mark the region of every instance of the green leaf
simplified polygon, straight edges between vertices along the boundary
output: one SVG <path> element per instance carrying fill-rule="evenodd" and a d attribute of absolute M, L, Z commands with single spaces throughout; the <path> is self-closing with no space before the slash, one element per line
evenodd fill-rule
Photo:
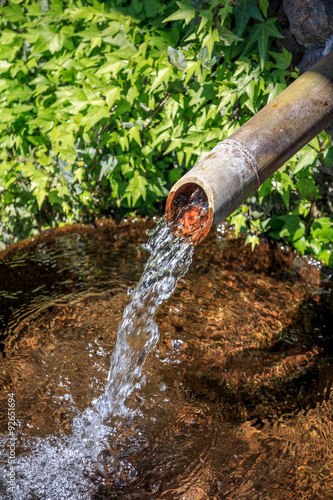
<path fill-rule="evenodd" d="M 5 60 L 0 60 L 0 74 L 3 73 L 5 73 L 12 65 L 13 64 Z"/>
<path fill-rule="evenodd" d="M 252 27 L 247 45 L 245 49 L 245 54 L 257 41 L 258 45 L 261 68 L 263 71 L 267 53 L 268 43 L 269 37 L 279 38 L 283 38 L 283 35 L 281 35 L 275 26 L 276 18 L 271 18 L 266 21 L 262 23 L 259 23 Z"/>
<path fill-rule="evenodd" d="M 63 44 L 58 34 L 56 34 L 51 40 L 51 41 L 49 44 L 49 49 L 51 53 L 52 54 L 53 54 L 61 50 L 63 46 Z"/>
<path fill-rule="evenodd" d="M 49 194 L 49 200 L 51 204 L 51 205 L 58 204 L 61 206 L 62 202 L 62 200 L 58 195 L 58 190 L 52 190 Z"/>
<path fill-rule="evenodd" d="M 83 204 L 84 205 L 88 207 L 91 201 L 91 196 L 90 192 L 86 190 L 87 191 L 83 191 L 79 196 Z"/>
<path fill-rule="evenodd" d="M 184 20 L 187 25 L 195 16 L 195 9 L 193 5 L 189 2 L 187 0 L 183 0 L 178 2 L 177 3 L 179 7 L 179 10 L 174 13 L 164 20 L 163 23 L 171 21 Z"/>
<path fill-rule="evenodd" d="M 104 93 L 108 107 L 111 108 L 115 102 L 119 99 L 120 99 L 121 94 L 121 90 L 120 87 L 114 87 L 105 91 L 104 92 Z"/>
<path fill-rule="evenodd" d="M 212 21 L 213 17 L 213 12 L 209 9 L 204 9 L 200 11 L 199 15 L 201 19 L 200 24 L 198 29 L 198 33 L 205 27 L 208 22 Z"/>
<path fill-rule="evenodd" d="M 98 76 L 105 74 L 110 74 L 114 77 L 120 72 L 122 65 L 123 67 L 122 61 L 120 61 L 112 59 L 113 60 L 110 60 L 106 63 L 101 66 L 95 74 Z"/>
<path fill-rule="evenodd" d="M 147 189 L 146 187 L 148 183 L 146 179 L 141 175 L 137 172 L 135 172 L 134 177 L 131 178 L 126 189 L 125 194 L 126 192 L 129 196 L 131 200 L 131 206 L 135 206 L 140 196 L 145 200 L 146 198 Z"/>
<path fill-rule="evenodd" d="M 312 224 L 310 229 L 310 233 L 313 238 L 318 240 L 324 243 L 333 243 L 333 221 L 328 217 L 322 217 L 315 220 Z"/>
<path fill-rule="evenodd" d="M 279 172 L 278 179 L 279 179 L 278 186 L 277 186 L 283 200 L 285 204 L 287 209 L 289 210 L 289 201 L 290 191 L 295 187 L 293 182 L 289 176 L 284 172 Z"/>
<path fill-rule="evenodd" d="M 84 131 L 86 132 L 88 131 L 98 123 L 101 119 L 105 118 L 109 118 L 109 110 L 106 106 L 104 107 L 91 106 L 87 114 L 86 125 Z"/>
<path fill-rule="evenodd" d="M 307 250 L 308 244 L 306 238 L 303 236 L 297 240 L 293 242 L 294 247 L 298 250 L 304 255 L 306 250 Z"/>
<path fill-rule="evenodd" d="M 325 152 L 324 156 L 324 160 L 327 165 L 330 166 L 333 164 L 333 147 L 328 147 L 328 148 Z"/>
<path fill-rule="evenodd" d="M 178 168 L 175 168 L 171 170 L 168 175 L 169 180 L 172 185 L 176 183 L 182 176 L 183 172 L 182 169 Z"/>
<path fill-rule="evenodd" d="M 251 244 L 251 248 L 252 252 L 253 252 L 256 245 L 259 245 L 259 240 L 258 236 L 254 235 L 248 234 L 245 240 L 245 245 L 250 244 Z"/>
<path fill-rule="evenodd" d="M 60 158 L 58 160 L 58 167 L 62 177 L 67 183 L 72 184 L 72 183 L 74 179 L 74 174 L 71 170 L 70 166 L 68 162 L 64 161 Z"/>
<path fill-rule="evenodd" d="M 223 7 L 219 9 L 219 16 L 221 19 L 221 26 L 223 25 L 228 15 L 233 12 L 233 7 L 229 4 L 233 1 L 231 0 L 225 0 Z"/>
<path fill-rule="evenodd" d="M 307 147 L 303 149 L 298 153 L 299 160 L 298 158 L 297 167 L 293 169 L 293 173 L 296 174 L 306 166 L 314 164 L 313 163 L 317 158 L 317 153 L 313 148 Z"/>
<path fill-rule="evenodd" d="M 280 53 L 269 51 L 269 53 L 275 60 L 275 67 L 282 70 L 289 68 L 290 65 L 292 60 L 292 53 L 288 52 L 283 46 L 282 53 Z"/>
<path fill-rule="evenodd" d="M 313 179 L 303 178 L 297 182 L 296 187 L 299 191 L 303 199 L 309 199 L 317 198 L 319 192 L 319 188 L 318 187 Z"/>
<path fill-rule="evenodd" d="M 141 139 L 140 134 L 140 127 L 137 125 L 136 125 L 130 129 L 129 133 L 129 137 L 132 139 L 134 139 L 137 144 L 141 147 L 142 147 Z"/>
<path fill-rule="evenodd" d="M 146 15 L 149 19 L 149 17 L 154 17 L 158 14 L 159 8 L 159 2 L 158 2 L 155 0 L 144 0 L 144 3 Z"/>
<path fill-rule="evenodd" d="M 78 180 L 80 184 L 82 182 L 82 178 L 84 173 L 84 169 L 81 167 L 75 169 L 75 173 L 74 178 L 72 182 L 73 183 L 77 180 Z"/>
<path fill-rule="evenodd" d="M 211 32 L 207 34 L 203 40 L 202 45 L 203 49 L 205 47 L 207 47 L 208 53 L 208 57 L 211 58 L 215 42 L 217 42 L 219 41 L 219 37 L 218 30 L 217 31 L 216 29 Z"/>
<path fill-rule="evenodd" d="M 268 95 L 267 103 L 271 102 L 276 97 L 286 88 L 286 85 L 281 83 L 276 83 L 270 82 L 267 87 L 266 92 Z"/>
<path fill-rule="evenodd" d="M 307 240 L 307 248 L 309 252 L 315 255 L 319 255 L 321 251 L 322 247 L 322 243 L 318 241 L 308 237 Z"/>
<path fill-rule="evenodd" d="M 223 26 L 221 26 L 218 31 L 219 37 L 219 39 L 223 42 L 225 46 L 229 46 L 234 42 L 238 42 L 244 40 Z"/>
<path fill-rule="evenodd" d="M 175 66 L 178 69 L 183 71 L 187 68 L 187 63 L 184 55 L 181 49 L 177 50 L 170 46 L 168 46 L 168 51 L 167 49 L 168 54 L 171 64 Z"/>
<path fill-rule="evenodd" d="M 107 173 L 113 172 L 118 163 L 118 162 L 117 158 L 110 154 L 103 156 L 103 157 L 100 163 L 101 167 L 99 178 L 101 180 L 103 176 Z"/>
<path fill-rule="evenodd" d="M 261 186 L 258 191 L 259 199 L 259 203 L 262 203 L 264 197 L 271 193 L 272 189 L 272 177 L 269 177 Z"/>
<path fill-rule="evenodd" d="M 5 7 L 4 8 L 2 3 L 2 9 L 1 7 L 2 14 L 6 20 L 7 20 L 11 23 L 14 23 L 19 22 L 23 19 L 25 19 L 25 15 L 23 10 L 19 5 L 15 5 L 14 2 L 10 2 L 9 6 Z"/>
<path fill-rule="evenodd" d="M 151 0 L 115 0 L 110 2 L 65 0 L 7 0 L 1 9 L 0 58 L 0 194 L 1 220 L 0 247 L 9 234 L 10 241 L 29 236 L 31 228 L 84 221 L 88 214 L 98 218 L 115 207 L 121 216 L 133 212 L 133 206 L 145 214 L 159 210 L 170 186 L 201 157 L 236 130 L 264 105 L 282 91 L 299 70 L 289 73 L 291 55 L 284 49 L 273 48 L 274 39 L 279 36 L 273 20 L 263 21 L 267 13 L 268 0 L 176 0 L 170 3 Z M 245 205 L 233 215 L 236 234 L 245 233 L 251 225 L 250 244 L 256 244 L 260 232 L 286 240 L 302 251 L 313 252 L 319 259 L 322 254 L 333 268 L 333 256 L 328 257 L 331 248 L 332 228 L 328 221 L 312 223 L 307 234 L 302 235 L 304 220 L 309 220 L 311 204 L 319 199 L 319 159 L 330 166 L 333 160 L 333 151 L 327 134 L 322 132 L 319 143 L 317 137 L 261 187 L 258 194 L 250 198 L 253 219 L 249 220 L 249 208 Z M 332 220 L 325 210 L 325 204 L 320 203 L 321 219 Z M 169 16 L 169 24 L 162 24 L 162 15 Z M 50 10 L 41 13 L 41 6 L 48 6 Z M 292 228 L 298 232 L 293 240 Z"/>
<path fill-rule="evenodd" d="M 242 228 L 246 228 L 246 219 L 244 214 L 242 213 L 236 215 L 231 217 L 231 224 L 234 225 L 235 229 L 235 233 L 236 239 L 241 229 Z"/>
<path fill-rule="evenodd" d="M 290 240 L 294 242 L 300 238 L 305 235 L 306 228 L 305 224 L 299 217 L 292 215 L 287 214 L 278 218 L 285 222 L 282 228 L 279 232 L 279 237 L 285 237 Z"/>
<path fill-rule="evenodd" d="M 269 5 L 269 0 L 259 0 L 259 6 L 265 17 L 267 17 L 267 12 Z"/>
<path fill-rule="evenodd" d="M 167 68 L 160 69 L 158 72 L 150 90 L 150 94 L 151 93 L 163 83 L 167 84 L 172 74 L 172 68 L 170 67 L 165 67 Z"/>
<path fill-rule="evenodd" d="M 184 82 L 185 86 L 189 81 L 193 75 L 193 74 L 198 72 L 200 69 L 201 62 L 199 61 L 192 61 L 188 63 L 187 66 L 184 71 L 185 78 Z"/>
<path fill-rule="evenodd" d="M 212 60 L 209 55 L 208 48 L 206 47 L 202 47 L 197 54 L 196 59 L 201 62 L 202 65 L 204 69 L 209 70 L 215 62 L 216 61 L 215 56 Z"/>
<path fill-rule="evenodd" d="M 251 17 L 260 21 L 264 21 L 261 13 L 256 4 L 256 0 L 239 0 L 237 5 L 234 6 L 234 13 L 236 26 L 235 33 L 237 36 L 241 36 Z"/>
<path fill-rule="evenodd" d="M 39 188 L 39 189 L 35 191 L 36 198 L 39 211 L 40 209 L 41 211 L 42 205 L 47 195 L 47 191 L 45 189 Z"/>
<path fill-rule="evenodd" d="M 321 251 L 318 256 L 320 260 L 326 264 L 327 266 L 332 265 L 333 255 L 333 254 L 332 250 L 328 249 L 325 249 Z"/>

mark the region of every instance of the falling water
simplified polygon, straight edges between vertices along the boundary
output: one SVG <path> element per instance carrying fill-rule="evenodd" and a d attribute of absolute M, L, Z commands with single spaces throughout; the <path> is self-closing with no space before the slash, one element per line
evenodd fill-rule
<path fill-rule="evenodd" d="M 18 499 L 38 498 L 90 498 L 93 487 L 89 477 L 89 471 L 98 468 L 103 455 L 108 452 L 109 444 L 113 431 L 112 426 L 107 423 L 109 417 L 117 415 L 130 417 L 133 413 L 126 407 L 126 400 L 142 377 L 142 368 L 149 353 L 155 347 L 159 337 L 157 325 L 154 320 L 154 314 L 158 306 L 172 294 L 180 278 L 187 272 L 192 260 L 194 248 L 188 239 L 176 237 L 162 218 L 151 233 L 146 247 L 149 251 L 150 255 L 141 279 L 137 286 L 130 293 L 130 301 L 125 310 L 118 330 L 115 348 L 111 360 L 111 366 L 105 391 L 92 406 L 80 414 L 73 403 L 73 411 L 76 415 L 73 420 L 72 433 L 58 438 L 52 436 L 46 439 L 36 438 L 30 441 L 31 453 L 17 457 L 16 471 L 18 479 L 14 497 Z M 6 470 L 0 467 L 0 477 L 6 485 Z M 6 451 L 6 437 L 2 435 L 0 443 Z M 112 463 L 113 457 L 109 456 L 108 461 Z"/>
<path fill-rule="evenodd" d="M 178 281 L 187 271 L 191 263 L 194 247 L 189 243 L 176 238 L 166 223 L 162 220 L 151 234 L 146 248 L 150 251 L 150 257 L 147 263 L 140 281 L 131 293 L 131 300 L 124 312 L 123 317 L 118 329 L 116 345 L 111 360 L 111 366 L 104 394 L 96 402 L 95 407 L 104 419 L 111 415 L 128 415 L 128 410 L 124 403 L 132 391 L 134 381 L 140 378 L 147 355 L 155 347 L 159 337 L 158 332 L 158 327 L 153 318 L 157 307 L 173 293 Z"/>

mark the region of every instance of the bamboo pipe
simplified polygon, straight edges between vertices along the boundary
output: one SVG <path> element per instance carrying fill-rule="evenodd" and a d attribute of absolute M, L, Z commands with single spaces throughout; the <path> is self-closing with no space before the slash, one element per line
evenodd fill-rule
<path fill-rule="evenodd" d="M 262 183 L 299 150 L 333 122 L 333 50 L 295 81 L 278 96 L 261 110 L 227 139 L 219 143 L 172 187 L 166 202 L 166 219 L 175 232 L 181 233 L 175 221 L 179 204 L 184 204 L 198 187 L 208 204 L 208 209 L 201 229 L 193 240 L 194 244 L 199 243 L 207 235 L 211 228 L 217 226 L 231 214 L 252 194 L 259 189 Z"/>

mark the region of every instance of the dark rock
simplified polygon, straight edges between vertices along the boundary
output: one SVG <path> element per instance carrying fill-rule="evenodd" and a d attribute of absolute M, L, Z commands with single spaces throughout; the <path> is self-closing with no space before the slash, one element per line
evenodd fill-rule
<path fill-rule="evenodd" d="M 281 25 L 282 28 L 288 28 L 289 26 L 289 22 L 288 18 L 283 9 L 283 0 L 271 0 L 269 3 L 268 10 L 267 12 L 268 18 L 276 17 Z"/>
<path fill-rule="evenodd" d="M 324 47 L 328 39 L 333 36 L 333 0 L 283 0 L 283 7 L 285 12 L 288 17 L 290 24 L 290 28 L 299 43 L 307 46 L 312 44 Z"/>
<path fill-rule="evenodd" d="M 319 61 L 323 55 L 323 47 L 313 46 L 315 47 L 306 48 L 305 51 L 304 55 L 301 62 L 299 64 L 300 73 L 302 74 L 303 73 L 309 69 Z"/>
<path fill-rule="evenodd" d="M 330 125 L 326 128 L 326 132 L 331 136 L 331 141 L 333 146 L 333 124 L 332 124 Z"/>

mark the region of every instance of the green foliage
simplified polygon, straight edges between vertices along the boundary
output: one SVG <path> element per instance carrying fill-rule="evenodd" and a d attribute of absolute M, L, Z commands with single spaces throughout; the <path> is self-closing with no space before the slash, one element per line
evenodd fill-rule
<path fill-rule="evenodd" d="M 276 26 L 276 19 L 266 19 L 268 0 L 208 0 L 204 1 L 112 0 L 108 2 L 73 0 L 11 0 L 1 7 L 0 62 L 0 169 L 1 241 L 6 244 L 49 227 L 75 222 L 88 222 L 104 216 L 120 217 L 127 214 L 161 212 L 169 189 L 196 161 L 234 131 L 281 91 L 297 75 L 291 65 L 291 56 L 285 49 L 281 54 L 274 45 L 274 39 L 281 36 Z M 309 176 L 305 177 L 297 166 L 310 160 L 301 156 L 298 164 L 294 159 L 259 192 L 266 213 L 255 218 L 245 208 L 236 215 L 238 230 L 258 225 L 248 236 L 248 241 L 254 246 L 259 233 L 267 230 L 296 244 L 301 239 L 318 241 L 318 247 L 305 247 L 317 255 L 328 248 L 323 234 L 328 232 L 326 218 L 314 228 L 306 226 L 304 234 L 295 241 L 290 235 L 291 225 L 282 216 L 306 217 L 303 213 L 289 213 L 288 202 L 294 190 L 306 199 L 318 196 L 315 171 L 306 166 Z M 276 212 L 274 202 L 279 195 L 284 202 L 285 213 Z M 314 165 L 318 155 L 311 150 Z M 289 169 L 293 175 L 288 185 Z"/>

